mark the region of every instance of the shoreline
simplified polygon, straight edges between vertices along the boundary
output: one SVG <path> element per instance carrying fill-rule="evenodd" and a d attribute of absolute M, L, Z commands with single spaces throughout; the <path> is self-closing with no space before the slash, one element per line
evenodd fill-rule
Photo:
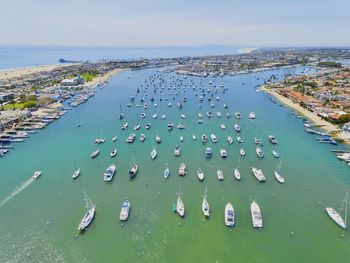
<path fill-rule="evenodd" d="M 350 145 L 350 136 L 346 136 L 348 135 L 342 131 L 339 127 L 323 119 L 316 114 L 304 108 L 300 105 L 285 97 L 273 90 L 265 86 L 261 86 L 260 90 L 270 95 L 291 109 L 299 113 L 303 116 L 305 117 L 314 124 L 320 129 L 327 132 L 327 133 L 331 134 L 336 138 L 342 140 L 344 144 Z"/>

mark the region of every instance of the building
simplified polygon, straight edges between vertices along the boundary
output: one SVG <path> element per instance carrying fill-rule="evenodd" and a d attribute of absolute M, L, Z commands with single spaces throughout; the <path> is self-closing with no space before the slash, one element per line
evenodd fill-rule
<path fill-rule="evenodd" d="M 14 94 L 12 93 L 4 94 L 0 93 L 0 99 L 2 102 L 6 102 L 9 101 L 14 98 Z"/>
<path fill-rule="evenodd" d="M 345 124 L 344 125 L 342 129 L 345 131 L 350 132 L 350 122 L 349 122 Z"/>
<path fill-rule="evenodd" d="M 76 86 L 82 84 L 84 84 L 84 79 L 80 77 L 82 76 L 78 76 L 73 78 L 67 79 L 65 79 L 61 81 L 61 85 L 64 86 Z"/>

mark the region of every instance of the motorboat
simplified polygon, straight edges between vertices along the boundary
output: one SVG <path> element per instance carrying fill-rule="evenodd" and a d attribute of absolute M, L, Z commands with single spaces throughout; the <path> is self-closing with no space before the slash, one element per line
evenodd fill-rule
<path fill-rule="evenodd" d="M 263 227 L 263 223 L 261 211 L 259 206 L 254 200 L 251 204 L 250 209 L 251 210 L 252 224 L 253 228 L 257 228 L 261 229 Z"/>
<path fill-rule="evenodd" d="M 256 147 L 256 153 L 259 158 L 263 158 L 264 156 L 263 151 L 260 147 Z"/>
<path fill-rule="evenodd" d="M 157 156 L 157 152 L 155 148 L 153 148 L 153 150 L 151 152 L 151 159 L 155 159 Z"/>
<path fill-rule="evenodd" d="M 185 176 L 186 172 L 187 174 L 186 169 L 186 165 L 183 163 L 181 163 L 179 169 L 179 176 Z"/>
<path fill-rule="evenodd" d="M 154 113 L 152 116 L 153 119 L 157 119 L 157 115 L 158 117 L 157 113 Z"/>
<path fill-rule="evenodd" d="M 243 143 L 244 141 L 241 137 L 237 136 L 237 142 L 239 143 Z"/>
<path fill-rule="evenodd" d="M 240 132 L 241 130 L 239 125 L 238 124 L 234 124 L 234 128 L 236 132 Z"/>
<path fill-rule="evenodd" d="M 119 218 L 121 222 L 122 221 L 127 221 L 129 216 L 131 206 L 129 200 L 125 200 L 122 205 Z"/>
<path fill-rule="evenodd" d="M 214 117 L 213 116 L 212 112 L 208 111 L 207 114 L 208 118 Z"/>
<path fill-rule="evenodd" d="M 174 154 L 177 158 L 178 157 L 181 155 L 181 150 L 179 146 L 178 145 L 175 147 Z"/>
<path fill-rule="evenodd" d="M 251 119 L 255 119 L 255 117 L 256 117 L 254 112 L 250 112 L 248 118 Z"/>
<path fill-rule="evenodd" d="M 241 148 L 240 151 L 240 156 L 245 156 L 246 153 L 245 152 L 243 148 Z"/>
<path fill-rule="evenodd" d="M 117 140 L 117 136 L 115 136 L 112 138 L 112 142 L 115 142 Z"/>
<path fill-rule="evenodd" d="M 78 177 L 79 177 L 80 173 L 80 168 L 75 171 L 74 172 L 72 175 L 72 178 L 75 179 Z"/>
<path fill-rule="evenodd" d="M 146 129 L 150 129 L 151 128 L 151 124 L 149 123 L 147 123 L 145 127 Z"/>
<path fill-rule="evenodd" d="M 141 118 L 145 118 L 146 117 L 146 113 L 142 112 L 141 114 Z"/>
<path fill-rule="evenodd" d="M 182 119 L 186 119 L 186 115 L 184 114 L 182 114 L 180 115 Z"/>
<path fill-rule="evenodd" d="M 211 134 L 211 139 L 213 143 L 217 143 L 218 140 L 215 134 Z"/>
<path fill-rule="evenodd" d="M 35 171 L 32 177 L 33 180 L 37 179 L 41 176 L 42 172 L 40 171 Z"/>
<path fill-rule="evenodd" d="M 111 157 L 113 157 L 117 155 L 117 150 L 115 147 L 115 150 L 114 148 L 110 154 Z"/>
<path fill-rule="evenodd" d="M 257 145 L 263 146 L 263 144 L 262 140 L 258 139 L 260 138 L 255 137 L 254 139 L 254 143 Z"/>
<path fill-rule="evenodd" d="M 138 165 L 135 163 L 134 163 L 129 172 L 129 176 L 131 180 L 133 178 L 137 175 L 138 171 Z"/>
<path fill-rule="evenodd" d="M 230 136 L 228 136 L 227 139 L 228 144 L 232 144 L 234 142 L 232 137 Z"/>
<path fill-rule="evenodd" d="M 234 170 L 234 177 L 239 181 L 240 181 L 241 177 L 239 170 L 236 168 Z"/>
<path fill-rule="evenodd" d="M 173 128 L 174 126 L 174 124 L 173 123 L 168 123 L 167 128 L 170 132 Z"/>
<path fill-rule="evenodd" d="M 252 172 L 253 174 L 259 182 L 265 182 L 266 180 L 265 175 L 264 177 L 263 173 L 261 169 L 258 169 L 254 167 L 252 167 Z"/>
<path fill-rule="evenodd" d="M 220 156 L 223 158 L 227 158 L 227 151 L 224 149 L 220 149 Z"/>
<path fill-rule="evenodd" d="M 166 120 L 166 115 L 164 113 L 161 118 L 164 120 L 165 118 Z"/>
<path fill-rule="evenodd" d="M 126 142 L 127 143 L 133 143 L 134 142 L 136 138 L 136 134 L 131 134 L 127 137 Z"/>
<path fill-rule="evenodd" d="M 97 150 L 93 151 L 90 155 L 91 158 L 94 158 L 98 156 L 100 152 L 98 148 Z"/>
<path fill-rule="evenodd" d="M 223 131 L 224 130 L 226 129 L 226 126 L 223 124 L 221 124 L 220 127 Z"/>
<path fill-rule="evenodd" d="M 200 181 L 203 181 L 204 179 L 204 173 L 202 169 L 200 168 L 198 168 L 197 171 L 197 176 Z"/>
<path fill-rule="evenodd" d="M 272 154 L 275 158 L 279 158 L 280 156 L 280 155 L 275 149 L 274 151 L 273 149 Z"/>
<path fill-rule="evenodd" d="M 126 123 L 128 122 L 124 123 L 121 127 L 122 130 L 124 130 L 128 129 L 128 123 Z"/>
<path fill-rule="evenodd" d="M 216 115 L 218 118 L 221 118 L 222 114 L 221 112 L 217 112 Z"/>
<path fill-rule="evenodd" d="M 207 139 L 208 139 L 206 134 L 204 134 L 201 136 L 201 140 L 204 145 L 207 141 Z"/>
<path fill-rule="evenodd" d="M 145 134 L 141 134 L 140 137 L 140 141 L 143 142 L 144 142 L 146 137 Z"/>
<path fill-rule="evenodd" d="M 205 151 L 206 158 L 210 159 L 212 156 L 212 151 L 210 147 L 207 147 Z"/>
<path fill-rule="evenodd" d="M 156 135 L 155 140 L 159 145 L 161 143 L 161 139 L 159 135 Z"/>
<path fill-rule="evenodd" d="M 193 141 L 194 140 L 196 140 L 196 135 L 194 133 L 192 136 Z"/>
<path fill-rule="evenodd" d="M 224 181 L 224 175 L 222 171 L 223 170 L 218 170 L 217 172 L 217 176 L 218 180 L 222 181 L 223 179 Z"/>
<path fill-rule="evenodd" d="M 203 118 L 203 117 L 202 113 L 198 113 L 198 118 Z"/>
<path fill-rule="evenodd" d="M 235 223 L 235 218 L 234 209 L 231 203 L 227 203 L 225 207 L 225 211 L 224 215 L 225 221 L 225 225 L 229 227 L 233 227 Z"/>
<path fill-rule="evenodd" d="M 166 180 L 169 176 L 170 174 L 170 171 L 168 167 L 164 170 L 164 171 L 163 175 Z"/>
<path fill-rule="evenodd" d="M 185 206 L 183 201 L 181 197 L 182 193 L 178 192 L 180 193 L 177 193 L 178 197 L 176 205 L 176 212 L 181 216 L 179 217 L 184 217 L 185 213 Z"/>
<path fill-rule="evenodd" d="M 241 115 L 240 112 L 236 112 L 235 115 L 236 119 L 241 119 Z"/>
<path fill-rule="evenodd" d="M 277 144 L 278 142 L 276 138 L 274 137 L 276 136 L 270 135 L 268 137 L 270 142 L 273 144 Z"/>
<path fill-rule="evenodd" d="M 185 129 L 185 125 L 181 123 L 177 125 L 177 128 L 180 129 Z"/>
<path fill-rule="evenodd" d="M 136 124 L 138 125 L 134 126 L 134 129 L 135 131 L 140 129 L 141 125 L 140 127 L 140 124 Z"/>
<path fill-rule="evenodd" d="M 96 138 L 95 141 L 96 144 L 101 144 L 105 142 L 105 139 L 103 138 Z"/>
<path fill-rule="evenodd" d="M 105 182 L 109 182 L 112 181 L 113 178 L 116 170 L 116 166 L 114 164 L 110 166 L 109 166 L 104 173 L 104 180 Z"/>

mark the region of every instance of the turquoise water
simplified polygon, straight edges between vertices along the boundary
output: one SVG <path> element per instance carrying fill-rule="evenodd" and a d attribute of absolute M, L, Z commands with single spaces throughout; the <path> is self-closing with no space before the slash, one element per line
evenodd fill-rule
<path fill-rule="evenodd" d="M 182 111 L 186 114 L 186 130 L 167 132 L 167 122 L 172 121 L 176 124 L 180 122 L 180 111 L 174 106 L 168 109 L 167 102 L 159 102 L 156 110 L 159 116 L 166 112 L 168 120 L 153 120 L 151 116 L 155 110 L 150 106 L 145 120 L 139 117 L 143 109 L 124 107 L 129 127 L 129 131 L 121 131 L 121 123 L 117 118 L 120 101 L 124 106 L 131 93 L 156 71 L 155 69 L 124 72 L 110 79 L 108 86 L 100 91 L 88 102 L 74 109 L 59 120 L 15 148 L 10 154 L 0 160 L 0 262 L 225 262 L 347 262 L 350 258 L 350 237 L 347 233 L 341 238 L 342 231 L 325 215 L 324 206 L 328 205 L 338 209 L 350 183 L 349 168 L 337 160 L 331 150 L 335 147 L 316 143 L 315 137 L 304 132 L 302 120 L 296 118 L 289 109 L 281 107 L 266 94 L 256 93 L 254 87 L 273 74 L 281 78 L 287 73 L 298 74 L 306 68 L 290 68 L 237 76 L 229 76 L 213 80 L 216 85 L 223 83 L 228 89 L 226 93 L 219 92 L 221 99 L 214 111 L 231 112 L 231 120 L 225 117 L 208 119 L 202 125 L 195 123 L 199 110 L 204 114 L 209 108 L 208 101 L 199 109 L 191 88 L 181 93 L 180 97 L 186 96 L 188 100 Z M 84 189 L 97 207 L 96 217 L 87 231 L 76 238 L 77 227 L 85 212 L 83 197 Z M 266 138 L 273 133 L 279 141 L 277 148 L 283 157 L 281 173 L 286 177 L 286 185 L 277 184 L 272 172 L 279 163 L 271 154 L 273 147 Z M 252 199 L 261 206 L 265 228 L 258 230 L 251 228 L 250 205 Z M 236 213 L 236 225 L 231 230 L 224 225 L 224 207 L 227 202 L 232 202 Z M 137 141 L 130 145 L 123 142 L 138 121 L 144 126 L 136 134 L 145 133 L 147 137 L 144 143 Z M 180 185 L 186 209 L 186 217 L 182 219 L 171 211 Z M 129 220 L 122 226 L 118 220 L 121 203 L 128 197 L 132 206 Z M 205 221 L 200 208 L 206 182 L 208 186 L 208 200 L 211 207 L 211 218 Z M 246 141 L 239 146 L 232 126 L 236 121 L 233 114 L 239 110 L 244 118 L 239 121 L 242 131 L 240 136 Z M 247 155 L 240 160 L 241 182 L 233 180 L 233 169 L 237 164 L 240 146 L 244 146 Z M 103 171 L 114 162 L 118 171 L 110 184 L 103 183 Z M 263 139 L 265 156 L 262 161 L 257 158 L 253 141 L 255 135 Z M 259 184 L 249 170 L 252 165 L 262 169 L 267 178 L 266 183 Z M 209 141 L 204 147 L 199 140 L 201 133 L 215 133 L 220 141 L 214 145 Z M 106 142 L 99 146 L 101 154 L 92 161 L 88 155 L 97 147 L 93 142 L 96 137 L 106 137 Z M 133 182 L 129 180 L 128 173 L 133 155 L 139 165 L 139 173 Z M 186 81 L 209 87 L 207 78 L 188 77 Z M 26 184 L 36 169 L 43 170 L 43 175 L 39 180 Z M 188 174 L 181 179 L 177 174 L 181 162 L 186 162 Z M 200 183 L 195 175 L 198 167 L 203 168 L 205 175 L 205 183 Z M 209 160 L 204 159 L 204 151 L 208 144 L 213 150 L 213 158 Z M 228 158 L 224 161 L 218 156 L 221 146 L 228 150 Z M 174 159 L 173 150 L 178 143 L 182 149 L 181 157 Z M 165 163 L 169 163 L 170 177 L 166 180 L 162 179 Z M 73 181 L 71 176 L 77 165 L 81 168 L 81 176 Z M 216 171 L 220 168 L 224 171 L 225 181 L 219 182 L 216 177 Z M 158 156 L 153 162 L 149 156 L 153 146 L 157 148 Z M 116 144 L 119 153 L 115 159 L 111 159 L 109 154 Z M 236 141 L 231 145 L 227 145 L 226 138 L 230 133 Z M 157 133 L 162 139 L 162 144 L 156 145 L 153 139 Z M 246 117 L 253 110 L 256 114 L 256 120 L 250 120 Z M 16 187 L 23 184 L 22 191 L 12 194 Z M 152 123 L 151 130 L 145 130 L 144 125 L 148 122 Z M 110 141 L 115 134 L 119 137 L 115 144 Z M 198 136 L 196 142 L 191 139 L 193 132 Z M 220 130 L 220 123 L 225 123 L 226 130 Z M 223 109 L 223 103 L 230 105 L 227 110 Z M 185 138 L 183 143 L 178 142 L 181 135 Z M 83 123 L 80 128 L 75 127 L 77 123 Z M 166 74 L 167 79 L 174 75 Z"/>

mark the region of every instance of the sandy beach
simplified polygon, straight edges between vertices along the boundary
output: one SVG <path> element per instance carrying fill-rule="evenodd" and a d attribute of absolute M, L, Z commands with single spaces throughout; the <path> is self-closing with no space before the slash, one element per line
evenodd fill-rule
<path fill-rule="evenodd" d="M 317 126 L 328 133 L 332 133 L 335 137 L 343 140 L 348 144 L 350 144 L 350 136 L 346 133 L 341 131 L 341 129 L 335 125 L 332 124 L 319 117 L 318 115 L 304 108 L 297 103 L 295 103 L 289 99 L 279 94 L 273 90 L 265 87 L 261 87 L 260 90 L 265 92 L 271 95 L 287 106 L 298 112 L 300 114 L 305 117 L 315 125 Z"/>

